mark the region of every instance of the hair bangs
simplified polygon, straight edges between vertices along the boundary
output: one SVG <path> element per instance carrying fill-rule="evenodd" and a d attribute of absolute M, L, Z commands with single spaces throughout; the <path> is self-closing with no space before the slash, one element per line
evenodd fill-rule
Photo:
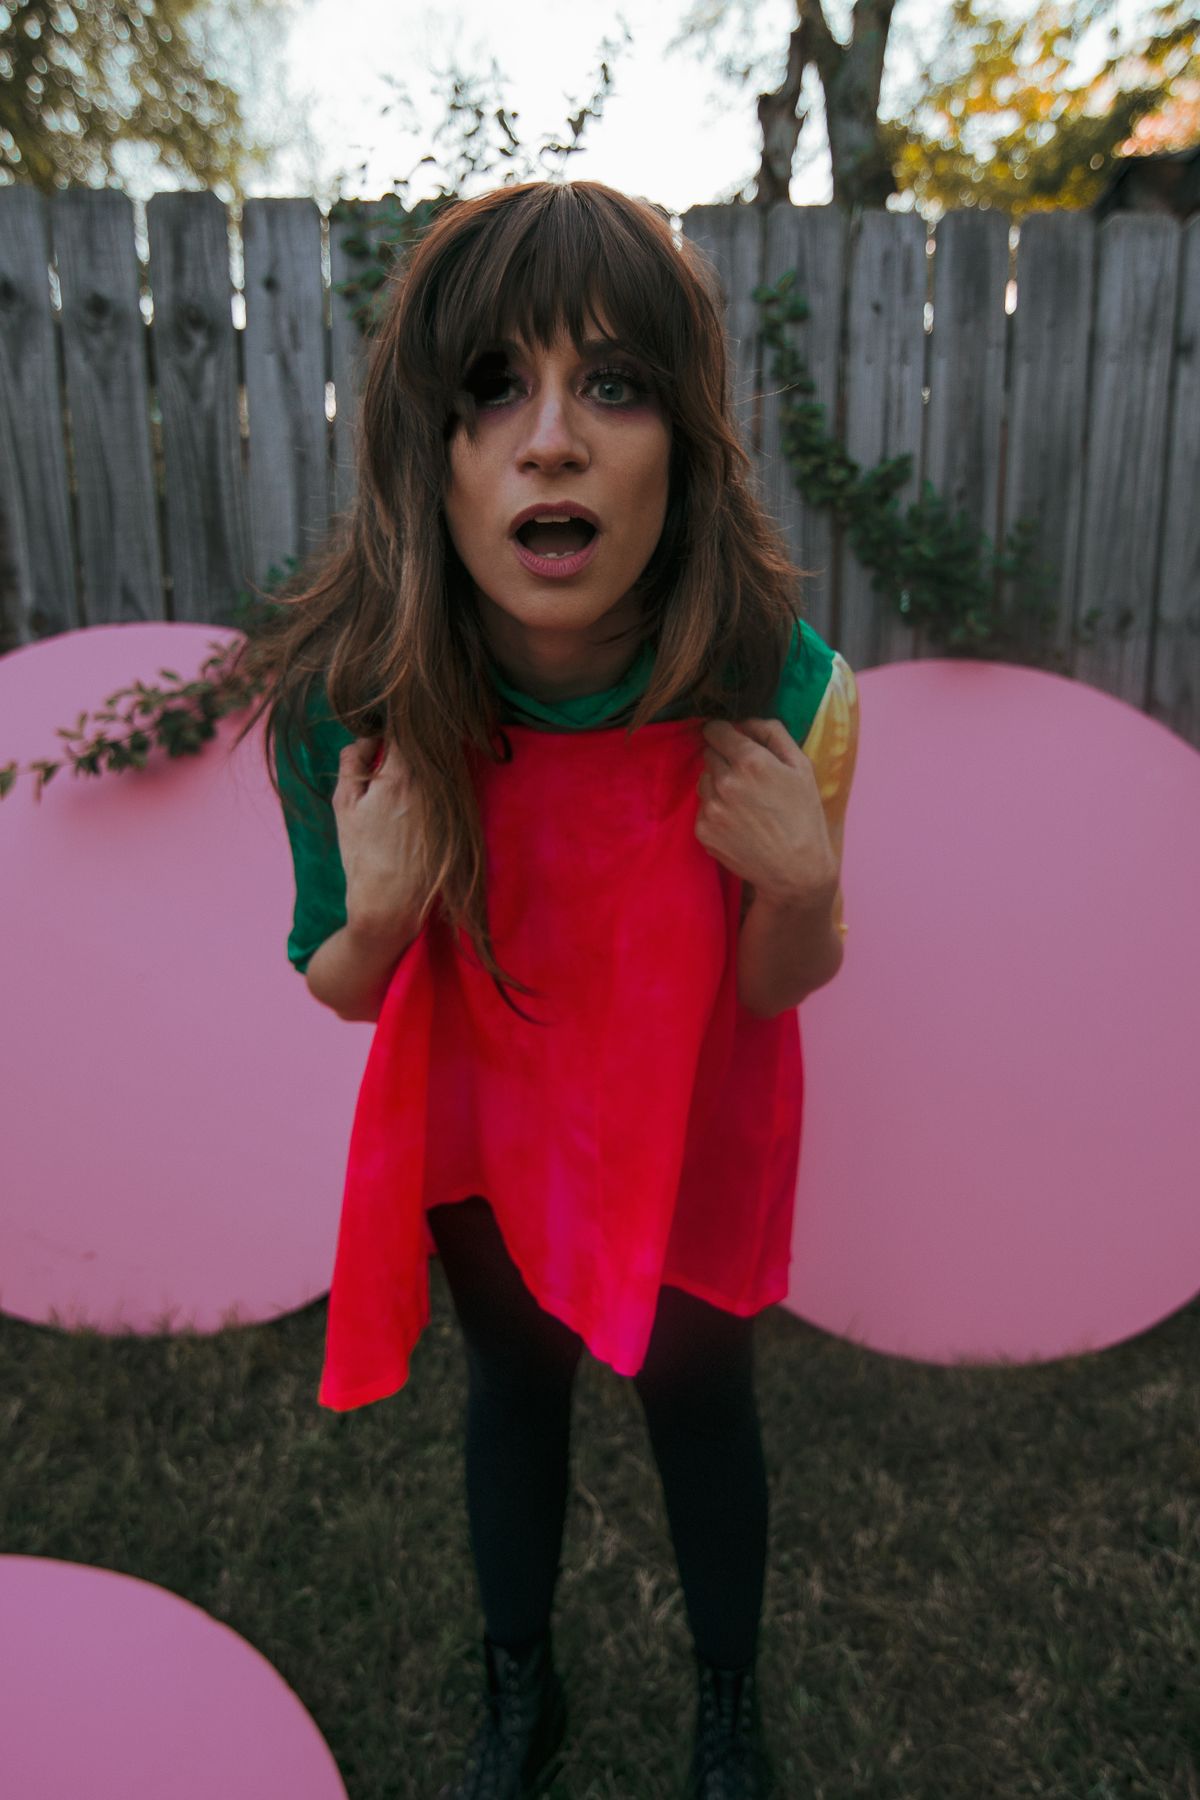
<path fill-rule="evenodd" d="M 638 354 L 668 405 L 676 389 L 679 367 L 693 347 L 692 317 L 666 220 L 661 235 L 617 193 L 565 184 L 536 184 L 524 192 L 507 189 L 506 204 L 480 211 L 453 267 L 444 264 L 428 315 L 433 325 L 433 357 L 450 409 L 463 410 L 462 379 L 472 360 L 486 347 L 507 339 L 548 349 L 563 331 L 578 347 L 595 335 L 617 338 Z"/>

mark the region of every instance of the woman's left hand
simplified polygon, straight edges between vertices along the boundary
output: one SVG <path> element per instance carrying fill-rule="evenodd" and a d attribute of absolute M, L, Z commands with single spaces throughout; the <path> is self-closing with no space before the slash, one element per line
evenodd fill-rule
<path fill-rule="evenodd" d="M 711 719 L 703 726 L 705 771 L 698 780 L 699 807 L 694 829 L 697 839 L 723 866 L 768 899 L 784 903 L 818 904 L 837 893 L 840 866 L 829 836 L 813 765 L 780 720 L 747 719 L 735 723 Z"/>

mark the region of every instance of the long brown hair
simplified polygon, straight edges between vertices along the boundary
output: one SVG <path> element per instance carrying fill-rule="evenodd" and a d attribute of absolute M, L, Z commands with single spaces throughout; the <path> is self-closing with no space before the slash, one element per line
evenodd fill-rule
<path fill-rule="evenodd" d="M 486 917 L 484 840 L 466 747 L 505 761 L 507 751 L 471 581 L 448 536 L 442 507 L 450 439 L 461 426 L 473 440 L 478 414 L 464 377 L 483 345 L 504 335 L 549 348 L 564 328 L 580 346 L 597 311 L 648 367 L 672 430 L 668 501 L 662 535 L 638 582 L 640 621 L 626 632 L 632 659 L 643 641 L 654 644 L 653 674 L 624 727 L 631 733 L 661 714 L 735 719 L 766 714 L 779 682 L 799 607 L 800 574 L 749 484 L 750 462 L 736 435 L 722 297 L 714 267 L 694 244 L 675 240 L 663 209 L 593 181 L 537 182 L 510 186 L 443 207 L 398 270 L 365 367 L 356 449 L 356 494 L 323 544 L 275 597 L 272 614 L 241 646 L 239 666 L 264 680 L 264 696 L 238 735 L 239 743 L 268 709 L 264 741 L 272 788 L 279 749 L 289 756 L 319 687 L 333 716 L 352 734 L 393 740 L 421 790 L 425 823 L 422 928 L 437 901 L 450 927 L 463 927 L 507 1004 L 504 984 L 532 993 L 495 962 Z"/>

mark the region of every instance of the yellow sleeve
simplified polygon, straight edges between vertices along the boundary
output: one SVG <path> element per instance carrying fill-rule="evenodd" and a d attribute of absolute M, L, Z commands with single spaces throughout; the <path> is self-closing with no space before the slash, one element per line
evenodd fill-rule
<path fill-rule="evenodd" d="M 814 766 L 830 838 L 840 865 L 843 852 L 845 818 L 857 756 L 859 724 L 859 706 L 857 688 L 853 672 L 839 653 L 835 652 L 829 683 L 809 732 L 801 747 Z M 845 937 L 848 929 L 843 918 L 843 896 L 839 885 L 835 903 L 834 917 L 840 934 Z"/>

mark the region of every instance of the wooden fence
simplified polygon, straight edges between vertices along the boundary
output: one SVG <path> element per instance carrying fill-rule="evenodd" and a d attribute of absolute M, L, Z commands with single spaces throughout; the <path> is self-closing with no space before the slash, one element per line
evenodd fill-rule
<path fill-rule="evenodd" d="M 829 419 L 860 466 L 910 451 L 914 468 L 900 506 L 917 497 L 923 477 L 1000 547 L 1016 519 L 1035 519 L 1034 554 L 1050 571 L 1063 669 L 1142 708 L 1200 747 L 1200 222 L 1121 212 L 1101 222 L 1084 213 L 1032 215 L 1015 236 L 1006 217 L 973 209 L 949 214 L 933 229 L 914 214 L 781 205 L 770 208 L 699 206 L 683 217 L 682 230 L 711 256 L 720 274 L 735 353 L 738 418 L 764 503 L 783 526 L 807 581 L 807 616 L 858 670 L 926 652 L 908 624 L 882 600 L 827 513 L 803 502 L 779 453 L 780 408 L 751 290 L 793 268 L 811 317 L 791 327 Z M 0 567 L 0 649 L 87 624 L 142 619 L 204 620 L 227 616 L 238 592 L 290 555 L 303 560 L 350 497 L 362 341 L 335 284 L 356 272 L 343 247 L 350 225 L 330 225 L 310 198 L 250 199 L 238 230 L 213 193 L 160 193 L 146 206 L 147 256 L 139 253 L 132 202 L 119 192 L 69 189 L 49 200 L 21 185 L 0 189 L 0 521 L 8 568 Z"/>

